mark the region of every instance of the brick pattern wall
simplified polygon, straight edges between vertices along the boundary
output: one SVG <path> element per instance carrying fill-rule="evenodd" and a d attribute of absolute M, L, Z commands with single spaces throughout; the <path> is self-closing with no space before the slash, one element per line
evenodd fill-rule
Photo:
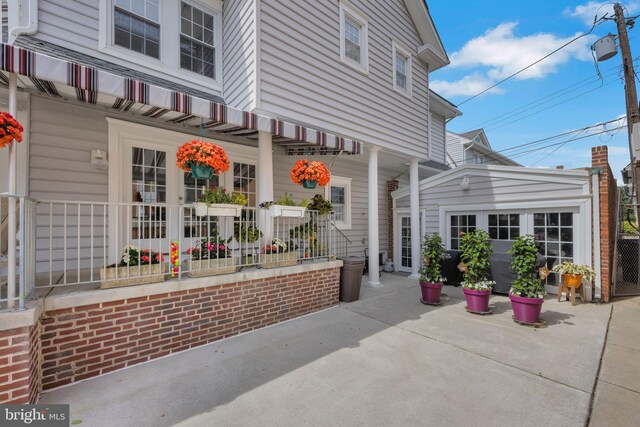
<path fill-rule="evenodd" d="M 592 167 L 602 167 L 603 172 L 600 178 L 598 192 L 599 190 L 600 202 L 599 210 L 600 216 L 600 243 L 601 253 L 593 256 L 600 256 L 601 265 L 602 287 L 602 297 L 605 302 L 609 301 L 611 296 L 612 276 L 613 261 L 614 253 L 616 218 L 617 213 L 616 210 L 617 184 L 615 180 L 610 166 L 608 162 L 608 150 L 607 146 L 592 147 Z"/>
<path fill-rule="evenodd" d="M 40 350 L 39 325 L 19 328 L 0 331 L 0 403 L 35 403 L 40 389 Z"/>
<path fill-rule="evenodd" d="M 324 270 L 163 294 L 47 312 L 42 319 L 43 388 L 48 389 L 112 371 L 273 324 L 338 304 L 340 268 Z"/>
<path fill-rule="evenodd" d="M 388 208 L 388 249 L 387 247 L 388 254 L 388 258 L 392 260 L 394 259 L 394 226 L 393 203 L 393 199 L 391 193 L 399 188 L 399 182 L 396 180 L 392 180 L 387 182 Z"/>

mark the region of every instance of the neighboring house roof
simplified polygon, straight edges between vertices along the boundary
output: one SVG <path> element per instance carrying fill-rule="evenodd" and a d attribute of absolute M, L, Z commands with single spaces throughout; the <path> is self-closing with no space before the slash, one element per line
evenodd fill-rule
<path fill-rule="evenodd" d="M 434 71 L 451 63 L 449 59 L 427 7 L 425 0 L 403 0 L 406 6 L 424 45 L 419 47 L 417 51 L 418 57 L 429 64 L 429 72 Z"/>
<path fill-rule="evenodd" d="M 27 36 L 21 36 L 16 39 L 14 45 L 20 47 L 36 52 L 70 62 L 77 63 L 109 72 L 123 77 L 145 82 L 153 85 L 162 87 L 186 94 L 192 96 L 205 99 L 219 103 L 226 104 L 222 97 L 181 85 L 171 81 L 133 70 L 129 68 L 56 45 L 52 43 L 43 41 Z"/>
<path fill-rule="evenodd" d="M 462 115 L 463 113 L 457 109 L 456 105 L 452 103 L 443 97 L 432 90 L 429 90 L 430 102 L 430 110 L 439 114 L 443 116 L 448 120 Z"/>
<path fill-rule="evenodd" d="M 583 185 L 584 191 L 584 195 L 588 195 L 589 189 L 590 173 L 587 169 L 562 170 L 538 168 L 527 168 L 510 166 L 494 165 L 475 165 L 467 164 L 419 181 L 419 189 L 422 191 L 452 180 L 467 177 L 479 176 L 502 177 L 518 180 L 521 177 L 538 177 L 539 179 L 556 180 L 561 180 L 562 182 Z M 397 199 L 408 196 L 410 191 L 410 186 L 404 186 L 391 193 L 392 199 Z M 469 191 L 473 191 L 473 182 Z"/>
<path fill-rule="evenodd" d="M 483 144 L 489 148 L 491 148 L 489 141 L 484 131 L 485 130 L 482 128 L 470 131 L 460 134 L 459 135 L 473 142 L 474 141 Z"/>
<path fill-rule="evenodd" d="M 457 165 L 457 162 L 464 163 L 465 150 L 472 150 L 484 156 L 501 164 L 509 166 L 522 166 L 522 165 L 506 156 L 492 149 L 488 139 L 483 129 L 478 129 L 459 134 L 449 131 L 446 132 L 447 146 L 447 154 L 452 163 Z M 456 155 L 451 144 L 456 144 L 459 140 L 462 150 L 458 149 Z"/>

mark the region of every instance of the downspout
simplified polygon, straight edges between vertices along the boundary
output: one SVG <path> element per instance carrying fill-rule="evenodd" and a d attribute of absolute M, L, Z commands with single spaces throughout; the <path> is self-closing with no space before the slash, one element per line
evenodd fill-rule
<path fill-rule="evenodd" d="M 602 296 L 601 256 L 600 211 L 600 201 L 599 186 L 600 176 L 603 172 L 602 168 L 598 167 L 594 168 L 589 168 L 589 174 L 591 175 L 592 203 L 592 224 L 593 246 L 593 256 L 595 276 L 594 291 L 594 300 L 600 301 Z"/>
<path fill-rule="evenodd" d="M 25 3 L 28 3 L 27 10 L 28 8 L 28 18 L 26 26 L 16 26 L 10 29 L 8 42 L 11 44 L 21 35 L 33 35 L 37 33 L 38 27 L 38 0 L 24 0 L 20 1 L 17 13 L 12 13 L 12 8 L 9 8 L 9 14 L 14 20 L 13 22 L 21 23 L 21 18 L 23 15 L 23 11 Z"/>

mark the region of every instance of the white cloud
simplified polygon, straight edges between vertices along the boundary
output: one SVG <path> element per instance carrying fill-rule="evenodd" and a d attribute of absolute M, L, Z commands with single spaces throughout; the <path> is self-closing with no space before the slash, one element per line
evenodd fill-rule
<path fill-rule="evenodd" d="M 538 33 L 521 37 L 514 34 L 518 22 L 506 22 L 488 30 L 480 36 L 470 40 L 458 51 L 451 54 L 451 68 L 481 68 L 485 70 L 482 75 L 478 69 L 471 74 L 457 81 L 449 82 L 440 80 L 432 82 L 434 90 L 442 92 L 443 96 L 464 95 L 473 95 L 490 86 L 494 83 L 522 69 L 543 57 L 573 39 L 576 35 L 562 37 L 549 33 Z M 574 42 L 537 64 L 517 75 L 515 79 L 539 79 L 556 72 L 559 66 L 575 59 L 586 61 L 591 60 L 591 56 L 589 47 L 593 40 L 593 36 L 586 36 Z M 504 91 L 493 91 L 493 93 L 501 93 Z"/>
<path fill-rule="evenodd" d="M 462 95 L 463 96 L 472 96 L 482 91 L 491 86 L 494 82 L 490 79 L 478 73 L 474 73 L 459 80 L 450 82 L 442 80 L 434 80 L 430 82 L 430 88 L 441 95 L 446 97 Z M 501 93 L 504 91 L 498 87 L 496 87 L 487 93 Z"/>
<path fill-rule="evenodd" d="M 604 3 L 600 1 L 590 1 L 584 4 L 579 5 L 574 8 L 567 7 L 563 12 L 564 15 L 578 18 L 582 20 L 585 24 L 589 26 L 593 25 L 595 15 L 600 18 L 606 14 L 610 17 L 614 16 L 613 3 Z M 636 0 L 631 2 L 628 2 L 624 5 L 627 9 L 628 13 L 632 14 L 638 11 L 640 5 Z"/>

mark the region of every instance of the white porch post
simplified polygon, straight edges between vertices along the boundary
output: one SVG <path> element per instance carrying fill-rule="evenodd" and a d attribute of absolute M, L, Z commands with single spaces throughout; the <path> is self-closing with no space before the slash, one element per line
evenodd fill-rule
<path fill-rule="evenodd" d="M 258 165 L 258 203 L 261 203 L 274 200 L 273 171 L 273 156 L 272 135 L 267 132 L 260 131 L 258 137 L 259 162 Z M 265 242 L 271 243 L 272 237 L 271 222 L 268 210 L 261 209 L 259 212 L 259 221 L 258 228 L 263 232 L 264 236 Z"/>
<path fill-rule="evenodd" d="M 372 287 L 380 287 L 379 274 L 379 226 L 378 213 L 379 209 L 378 198 L 378 153 L 381 147 L 371 146 L 368 150 L 369 154 L 368 161 L 368 229 L 369 271 L 368 285 Z"/>
<path fill-rule="evenodd" d="M 410 161 L 410 213 L 411 235 L 411 274 L 409 277 L 413 279 L 418 279 L 419 275 L 418 271 L 421 263 L 420 250 L 421 245 L 420 226 L 419 201 L 419 188 L 418 165 L 418 159 L 413 157 Z"/>
<path fill-rule="evenodd" d="M 9 195 L 8 230 L 8 267 L 7 271 L 8 275 L 7 290 L 8 303 L 7 304 L 8 308 L 12 308 L 15 306 L 16 276 L 16 239 L 17 229 L 16 206 L 16 198 L 10 196 L 15 196 L 17 191 L 17 141 L 13 140 L 9 147 L 9 184 L 8 191 Z M 9 112 L 12 116 L 17 117 L 17 76 L 13 73 L 9 73 Z"/>

